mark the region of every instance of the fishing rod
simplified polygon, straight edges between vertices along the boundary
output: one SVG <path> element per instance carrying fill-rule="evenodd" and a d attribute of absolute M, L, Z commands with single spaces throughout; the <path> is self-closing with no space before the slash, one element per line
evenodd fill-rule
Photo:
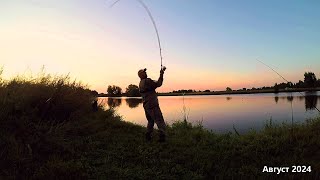
<path fill-rule="evenodd" d="M 165 69 L 167 68 L 163 67 L 162 62 L 163 58 L 162 53 L 161 43 L 159 34 L 158 29 L 156 25 L 155 21 L 151 13 L 151 12 L 145 3 L 141 0 L 135 0 L 138 2 L 142 5 L 147 12 L 151 20 L 157 36 L 159 50 L 160 52 L 161 68 L 162 69 L 166 70 Z M 112 5 L 111 3 L 110 7 L 111 8 L 117 4 L 120 0 L 115 1 Z"/>
<path fill-rule="evenodd" d="M 271 67 L 260 60 L 258 59 L 256 59 L 256 60 L 269 68 L 282 78 L 284 80 L 288 83 L 293 84 L 287 80 L 280 74 Z M 309 103 L 320 113 L 320 110 L 307 99 L 304 99 Z M 303 96 L 306 96 L 300 92 L 301 91 L 297 91 Z"/>

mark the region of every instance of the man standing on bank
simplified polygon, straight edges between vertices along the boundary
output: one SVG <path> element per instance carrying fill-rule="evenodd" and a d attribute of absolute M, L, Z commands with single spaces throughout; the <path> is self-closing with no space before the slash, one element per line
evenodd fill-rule
<path fill-rule="evenodd" d="M 156 123 L 158 127 L 159 131 L 159 142 L 165 142 L 165 136 L 166 138 L 165 132 L 166 126 L 162 113 L 160 109 L 158 100 L 157 95 L 155 91 L 155 89 L 161 86 L 163 82 L 163 76 L 164 72 L 166 69 L 166 67 L 163 67 L 160 71 L 160 76 L 158 80 L 159 81 L 153 81 L 152 79 L 148 78 L 146 71 L 148 69 L 142 69 L 138 71 L 138 76 L 140 77 L 139 90 L 141 94 L 146 117 L 148 121 L 147 129 L 146 138 L 147 141 L 151 141 L 151 135 L 153 131 L 154 123 Z"/>

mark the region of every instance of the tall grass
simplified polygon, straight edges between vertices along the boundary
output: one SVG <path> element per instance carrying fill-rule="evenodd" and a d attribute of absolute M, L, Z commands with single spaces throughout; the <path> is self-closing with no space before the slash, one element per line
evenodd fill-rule
<path fill-rule="evenodd" d="M 183 119 L 185 123 L 188 121 L 190 111 L 189 107 L 187 110 L 187 107 L 185 105 L 185 98 L 184 100 L 185 96 L 185 94 L 183 91 L 182 95 L 182 99 L 183 103 L 182 113 Z"/>
<path fill-rule="evenodd" d="M 0 85 L 0 95 L 1 117 L 7 118 L 14 115 L 14 117 L 26 115 L 30 117 L 45 119 L 54 122 L 75 118 L 82 112 L 87 112 L 90 108 L 90 103 L 93 97 L 92 96 L 89 89 L 76 81 L 70 81 L 69 76 L 52 76 L 48 74 L 43 74 L 34 78 L 29 78 L 18 76 L 8 81 L 2 81 Z"/>
<path fill-rule="evenodd" d="M 54 76 L 44 73 L 39 73 L 36 77 L 19 75 L 9 80 L 0 79 L 0 157 L 1 161 L 0 168 L 5 176 L 18 175 L 30 175 L 34 169 L 49 158 L 51 153 L 62 147 L 58 147 L 55 141 L 59 139 L 59 134 L 52 134 L 55 130 L 60 128 L 64 123 L 73 121 L 75 125 L 86 115 L 91 112 L 91 103 L 94 97 L 91 95 L 91 91 L 85 86 L 80 83 L 75 81 L 71 81 L 69 76 Z M 68 151 L 63 149 L 59 152 Z"/>

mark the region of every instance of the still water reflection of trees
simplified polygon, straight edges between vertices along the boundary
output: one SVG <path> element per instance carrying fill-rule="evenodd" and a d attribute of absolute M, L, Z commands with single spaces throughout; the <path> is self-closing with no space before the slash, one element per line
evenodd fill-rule
<path fill-rule="evenodd" d="M 317 102 L 320 97 L 320 96 L 319 96 L 313 94 L 309 94 L 307 92 L 305 96 L 297 96 L 299 97 L 291 96 L 281 97 L 281 99 L 285 99 L 290 103 L 296 98 L 300 100 L 300 101 L 305 100 L 305 109 L 306 111 L 311 110 L 315 110 L 315 107 L 317 107 Z M 278 103 L 279 99 L 278 95 L 277 97 L 276 95 L 274 98 L 276 104 Z"/>
<path fill-rule="evenodd" d="M 274 96 L 274 100 L 276 104 L 279 102 L 279 99 L 285 100 L 289 103 L 293 102 L 294 99 L 298 99 L 300 101 L 305 101 L 305 110 L 307 111 L 311 110 L 315 110 L 315 107 L 317 107 L 318 99 L 320 99 L 320 96 L 313 94 L 309 94 L 307 92 L 305 96 L 280 96 L 280 97 L 276 95 Z M 142 99 L 140 98 L 127 98 L 126 100 L 125 98 L 126 104 L 127 106 L 131 108 L 136 108 L 142 103 Z M 107 103 L 110 108 L 113 108 L 121 106 L 122 102 L 122 99 L 120 98 L 108 98 Z M 226 97 L 227 102 L 228 101 L 232 100 L 232 97 Z"/>
<path fill-rule="evenodd" d="M 134 108 L 138 107 L 139 104 L 142 103 L 142 99 L 134 98 L 128 98 L 127 100 L 126 98 L 126 103 L 130 108 Z"/>
<path fill-rule="evenodd" d="M 122 103 L 122 99 L 118 98 L 120 99 L 116 98 L 108 98 L 107 103 L 110 108 L 112 108 L 119 107 Z"/>
<path fill-rule="evenodd" d="M 130 108 L 134 108 L 138 107 L 139 104 L 142 103 L 142 99 L 136 98 L 127 98 L 126 100 L 125 98 L 126 104 L 126 105 L 130 107 Z M 121 106 L 122 102 L 122 99 L 120 98 L 108 98 L 107 101 L 108 106 L 111 108 L 115 108 Z"/>
<path fill-rule="evenodd" d="M 318 96 L 314 95 L 308 95 L 306 96 L 305 97 L 305 107 L 306 111 L 309 110 L 314 110 L 317 105 Z"/>
<path fill-rule="evenodd" d="M 287 101 L 291 103 L 293 101 L 294 97 L 295 96 L 287 96 Z"/>

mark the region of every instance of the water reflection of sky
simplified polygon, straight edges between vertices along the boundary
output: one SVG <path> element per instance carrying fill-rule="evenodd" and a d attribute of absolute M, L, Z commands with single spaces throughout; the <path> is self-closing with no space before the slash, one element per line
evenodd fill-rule
<path fill-rule="evenodd" d="M 166 122 L 170 124 L 175 121 L 183 119 L 183 107 L 185 106 L 189 121 L 195 123 L 202 121 L 203 126 L 216 132 L 222 132 L 233 131 L 233 124 L 239 132 L 243 132 L 247 131 L 251 128 L 259 130 L 263 127 L 265 123 L 271 119 L 273 123 L 283 123 L 281 122 L 291 123 L 292 119 L 292 109 L 293 111 L 293 122 L 304 122 L 305 119 L 314 117 L 318 115 L 318 111 L 314 109 L 315 105 L 319 110 L 320 92 L 314 92 L 306 93 L 302 92 L 302 93 L 254 94 L 230 95 L 198 96 L 183 96 L 159 97 L 160 106 Z M 100 98 L 107 108 L 114 107 L 119 114 L 127 121 L 146 126 L 147 122 L 144 112 L 141 98 Z"/>

